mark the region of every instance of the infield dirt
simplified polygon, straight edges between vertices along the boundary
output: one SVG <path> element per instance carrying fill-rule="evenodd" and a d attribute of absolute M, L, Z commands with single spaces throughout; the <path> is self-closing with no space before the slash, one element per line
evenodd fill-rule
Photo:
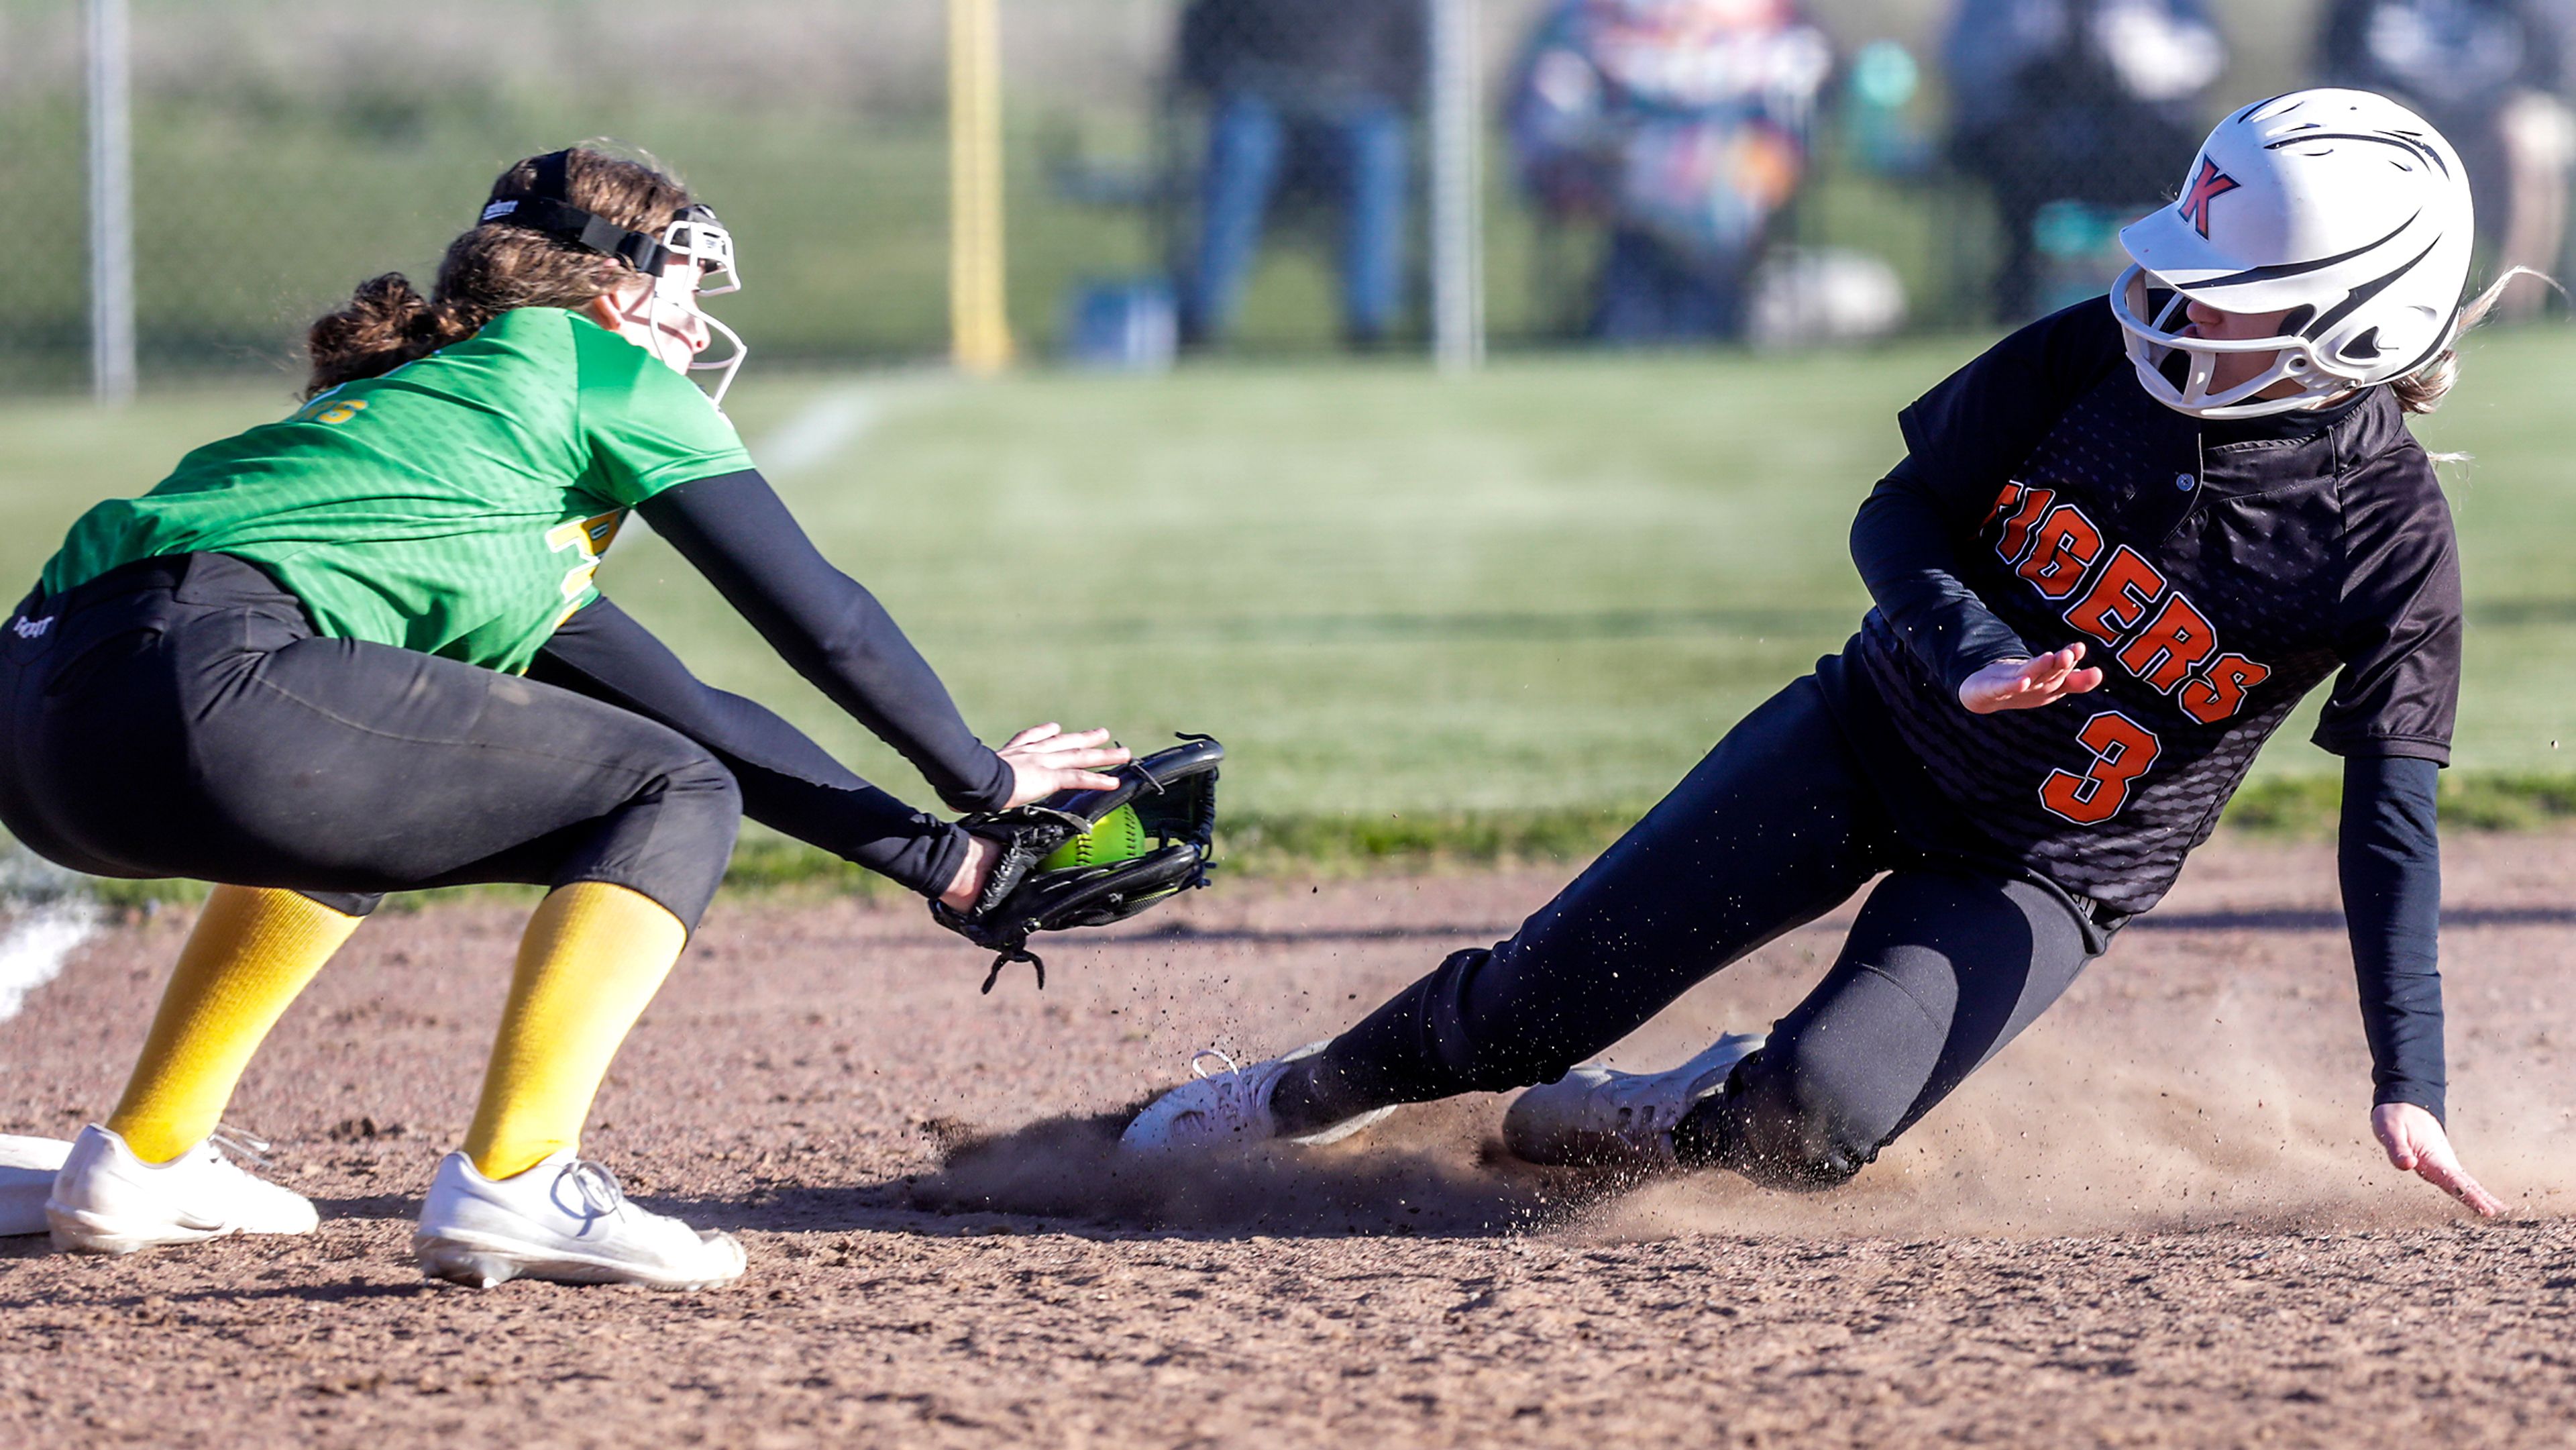
<path fill-rule="evenodd" d="M 2368 1078 L 2327 849 L 2222 842 L 2033 1030 L 1842 1193 L 1792 1198 L 1714 1176 L 1628 1190 L 1497 1161 L 1498 1097 L 1410 1110 L 1348 1145 L 1144 1171 L 1110 1153 L 1118 1112 L 1176 1078 L 1201 1045 L 1255 1057 L 1328 1034 L 1454 947 L 1494 938 L 1553 889 L 1562 872 L 1306 885 L 1224 883 L 1135 932 L 1060 941 L 1043 996 L 1019 972 L 979 998 L 982 960 L 908 909 L 722 902 L 615 1068 L 587 1146 L 649 1204 L 743 1234 L 753 1267 L 739 1287 L 692 1297 L 518 1283 L 484 1293 L 421 1285 L 405 1254 L 416 1194 L 467 1118 L 519 923 L 502 905 L 450 906 L 372 922 L 282 1026 L 236 1100 L 234 1118 L 278 1142 L 273 1173 L 322 1203 L 322 1233 L 97 1262 L 0 1239 L 0 1443 L 51 1446 L 112 1442 L 1040 1445 L 2078 1443 L 2167 1444 L 2559 1443 L 2576 1437 L 2576 1000 L 2575 837 L 2463 837 L 2451 843 L 2446 928 L 2455 1130 L 2468 1163 L 2517 1208 L 2514 1220 L 2477 1226 L 2366 1145 Z M 110 1105 L 188 921 L 178 911 L 101 937 L 0 1029 L 0 1131 L 67 1136 Z M 1831 954 L 1842 917 L 1784 938 L 1622 1044 L 1613 1061 L 1651 1067 L 1785 1010 Z"/>

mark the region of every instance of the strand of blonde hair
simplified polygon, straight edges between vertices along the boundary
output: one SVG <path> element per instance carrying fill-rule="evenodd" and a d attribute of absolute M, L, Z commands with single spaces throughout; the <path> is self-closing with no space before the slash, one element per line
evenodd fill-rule
<path fill-rule="evenodd" d="M 2437 409 L 2457 384 L 2459 373 L 2458 343 L 2466 334 L 2486 320 L 2512 283 L 2523 276 L 2533 277 L 2565 296 L 2566 292 L 2555 279 L 2530 267 L 2515 266 L 2463 306 L 2451 339 L 2438 356 L 2410 374 L 2389 383 L 2403 411 L 2410 414 L 2429 414 Z"/>

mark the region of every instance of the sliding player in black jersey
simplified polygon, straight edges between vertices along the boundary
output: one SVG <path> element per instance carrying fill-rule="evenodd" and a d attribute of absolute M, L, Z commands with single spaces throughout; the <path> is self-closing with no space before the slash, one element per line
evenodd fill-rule
<path fill-rule="evenodd" d="M 1727 1167 L 1769 1185 L 1830 1187 L 1851 1177 L 2051 1005 L 2122 924 L 2162 898 L 2267 739 L 2308 690 L 2334 677 L 2316 741 L 2346 760 L 2340 872 L 2375 1079 L 2373 1129 L 2391 1158 L 2487 1215 L 2501 1208 L 2458 1164 L 2444 1130 L 2435 789 L 2455 715 L 2462 618 L 2453 528 L 2431 464 L 2402 421 L 2437 404 L 2458 372 L 2452 344 L 2487 299 L 2461 304 L 2473 239 L 2470 194 L 2455 153 L 2420 117 L 2367 92 L 2307 91 L 2248 106 L 2217 126 L 2171 204 L 2122 232 L 2134 263 L 2110 293 L 2012 335 L 1902 413 L 1909 454 L 1861 506 L 1852 552 L 1877 605 L 1847 648 L 1745 718 L 1659 806 L 1505 943 L 1457 953 L 1336 1040 L 1185 1084 L 1142 1111 L 1124 1141 L 1139 1152 L 1275 1138 L 1326 1142 L 1405 1102 L 1536 1085 L 1506 1115 L 1506 1143 L 1533 1161 Z M 1733 1035 L 1665 1074 L 1577 1068 L 1717 970 L 1835 907 L 1881 873 L 1825 979 L 1765 1036 Z"/>

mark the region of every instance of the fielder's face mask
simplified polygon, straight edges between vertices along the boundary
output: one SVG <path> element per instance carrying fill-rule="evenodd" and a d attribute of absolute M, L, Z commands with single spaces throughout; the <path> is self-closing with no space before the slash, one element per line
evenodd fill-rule
<path fill-rule="evenodd" d="M 653 283 L 627 316 L 646 327 L 654 353 L 682 374 L 712 372 L 718 375 L 708 392 L 718 407 L 747 356 L 747 346 L 736 331 L 699 308 L 700 299 L 741 290 L 733 238 L 710 208 L 696 203 L 680 208 L 657 235 L 631 231 L 568 201 L 568 151 L 537 158 L 533 188 L 526 192 L 495 197 L 482 210 L 480 221 L 523 227 L 614 258 Z M 723 346 L 712 359 L 704 355 L 717 339 Z"/>

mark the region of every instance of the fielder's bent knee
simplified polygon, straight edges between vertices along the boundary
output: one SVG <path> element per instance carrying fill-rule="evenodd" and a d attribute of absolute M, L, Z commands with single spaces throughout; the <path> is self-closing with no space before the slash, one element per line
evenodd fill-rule
<path fill-rule="evenodd" d="M 667 789 L 673 797 L 686 797 L 700 808 L 738 824 L 743 810 L 743 798 L 739 783 L 731 771 L 710 754 L 700 752 L 669 772 Z"/>
<path fill-rule="evenodd" d="M 717 890 L 729 862 L 742 819 L 742 793 L 732 773 L 711 755 L 674 737 L 674 748 L 627 801 L 601 821 L 599 830 L 556 874 L 554 885 L 583 879 L 626 887 L 654 900 L 693 930 Z"/>

